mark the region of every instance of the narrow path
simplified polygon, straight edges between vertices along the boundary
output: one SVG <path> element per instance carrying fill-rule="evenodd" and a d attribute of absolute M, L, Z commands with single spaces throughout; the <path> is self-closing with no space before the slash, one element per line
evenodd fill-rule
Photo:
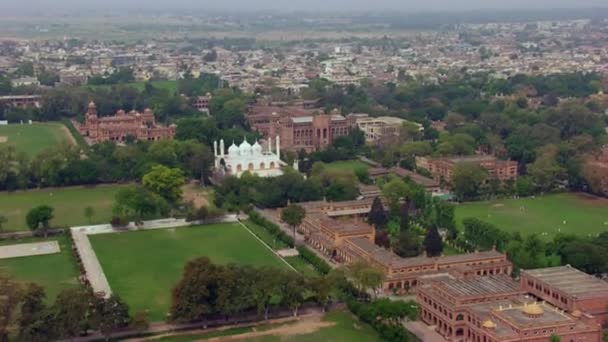
<path fill-rule="evenodd" d="M 256 235 L 244 224 L 239 220 L 238 223 L 255 238 L 263 245 L 268 249 L 283 262 L 292 270 L 295 272 L 300 273 L 291 265 L 273 249 Z"/>
<path fill-rule="evenodd" d="M 109 283 L 94 251 L 87 235 L 85 232 L 77 229 L 71 229 L 71 233 L 73 238 L 74 244 L 76 247 L 84 268 L 86 276 L 94 292 L 103 292 L 107 299 L 112 293 Z"/>

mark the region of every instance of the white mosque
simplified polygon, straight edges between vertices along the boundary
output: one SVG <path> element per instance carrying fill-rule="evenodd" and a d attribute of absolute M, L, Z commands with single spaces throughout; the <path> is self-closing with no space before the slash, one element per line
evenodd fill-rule
<path fill-rule="evenodd" d="M 245 171 L 264 177 L 275 177 L 283 174 L 282 167 L 286 165 L 280 158 L 280 137 L 275 137 L 276 147 L 275 152 L 272 151 L 272 138 L 268 139 L 266 150 L 256 141 L 253 145 L 248 143 L 246 139 L 238 146 L 233 142 L 228 149 L 228 153 L 225 155 L 225 148 L 223 139 L 214 142 L 215 170 L 220 174 L 233 175 L 239 178 Z"/>

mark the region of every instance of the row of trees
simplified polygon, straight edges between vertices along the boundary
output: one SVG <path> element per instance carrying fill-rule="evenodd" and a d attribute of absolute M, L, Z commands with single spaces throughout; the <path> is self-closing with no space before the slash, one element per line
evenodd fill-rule
<path fill-rule="evenodd" d="M 550 241 L 544 241 L 538 235 L 530 234 L 523 237 L 518 233 L 507 233 L 499 229 L 492 224 L 475 218 L 465 218 L 463 222 L 464 234 L 453 241 L 459 246 L 467 251 L 480 250 L 487 250 L 493 248 L 506 253 L 517 269 L 527 269 L 563 265 L 567 264 L 591 274 L 601 275 L 608 272 L 608 232 L 602 233 L 595 237 L 585 237 L 563 234 L 558 234 Z"/>
<path fill-rule="evenodd" d="M 113 332 L 129 326 L 138 330 L 146 330 L 148 323 L 146 313 L 142 312 L 131 318 L 128 306 L 118 296 L 113 295 L 108 298 L 93 293 L 90 289 L 78 288 L 69 288 L 60 292 L 53 303 L 49 305 L 43 288 L 35 284 L 24 285 L 0 273 L 0 291 L 3 295 L 0 304 L 0 341 L 8 341 L 10 332 L 14 332 L 16 340 L 23 341 L 45 341 L 70 338 L 85 334 L 92 330 L 100 331 L 106 338 Z"/>
<path fill-rule="evenodd" d="M 149 172 L 154 165 L 164 165 L 168 167 L 181 169 L 185 176 L 205 181 L 210 173 L 210 169 L 213 164 L 213 156 L 209 147 L 195 141 L 172 141 L 166 140 L 153 142 L 138 142 L 122 146 L 117 146 L 111 142 L 102 143 L 91 147 L 84 158 L 81 150 L 77 147 L 66 144 L 48 148 L 30 159 L 27 155 L 19 151 L 12 145 L 0 146 L 0 190 L 13 190 L 34 187 L 61 186 L 130 181 L 141 179 L 145 173 Z"/>

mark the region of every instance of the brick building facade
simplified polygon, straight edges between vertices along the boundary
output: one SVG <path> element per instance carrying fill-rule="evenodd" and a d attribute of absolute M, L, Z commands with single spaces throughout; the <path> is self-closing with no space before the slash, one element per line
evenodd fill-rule
<path fill-rule="evenodd" d="M 298 151 L 303 149 L 309 152 L 324 148 L 331 144 L 335 138 L 348 135 L 351 129 L 356 126 L 354 117 L 345 117 L 339 114 L 323 114 L 303 106 L 287 106 L 283 107 L 275 106 L 264 106 L 258 105 L 250 108 L 246 116 L 249 125 L 255 130 L 259 132 L 265 137 L 280 136 L 284 149 L 294 151 Z"/>
<path fill-rule="evenodd" d="M 487 155 L 478 155 L 474 156 L 453 157 L 443 158 L 436 158 L 416 157 L 416 165 L 421 168 L 427 169 L 435 179 L 444 181 L 450 183 L 456 166 L 461 163 L 466 163 L 478 165 L 487 170 L 490 177 L 503 181 L 516 179 L 518 175 L 518 165 L 517 161 L 500 160 L 493 156 Z"/>
<path fill-rule="evenodd" d="M 121 109 L 114 116 L 98 117 L 95 103 L 91 102 L 85 115 L 85 123 L 76 127 L 81 134 L 89 138 L 92 142 L 96 143 L 106 141 L 124 142 L 130 136 L 138 140 L 145 140 L 152 141 L 164 139 L 172 139 L 175 134 L 176 125 L 167 126 L 163 126 L 156 123 L 153 112 L 148 108 L 142 113 L 134 111 L 127 113 Z"/>
<path fill-rule="evenodd" d="M 448 274 L 422 278 L 417 297 L 420 319 L 431 326 L 448 341 L 465 342 L 547 342 L 552 335 L 558 335 L 562 341 L 581 341 L 594 342 L 601 340 L 601 326 L 594 317 L 586 313 L 578 311 L 569 312 L 545 302 L 538 302 L 536 298 L 527 294 L 520 284 L 505 275 L 499 275 L 458 279 Z"/>

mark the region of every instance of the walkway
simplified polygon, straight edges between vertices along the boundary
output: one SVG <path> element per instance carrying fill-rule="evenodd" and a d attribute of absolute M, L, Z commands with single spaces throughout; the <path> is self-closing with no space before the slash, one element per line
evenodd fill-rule
<path fill-rule="evenodd" d="M 59 244 L 55 241 L 49 241 L 47 242 L 43 242 L 31 243 L 8 245 L 4 246 L 0 246 L 0 259 L 21 257 L 41 255 L 60 253 L 60 249 Z"/>
<path fill-rule="evenodd" d="M 428 342 L 447 342 L 447 340 L 445 339 L 431 327 L 419 321 L 411 321 L 404 323 L 404 325 L 408 331 L 417 336 L 421 341 Z"/>

